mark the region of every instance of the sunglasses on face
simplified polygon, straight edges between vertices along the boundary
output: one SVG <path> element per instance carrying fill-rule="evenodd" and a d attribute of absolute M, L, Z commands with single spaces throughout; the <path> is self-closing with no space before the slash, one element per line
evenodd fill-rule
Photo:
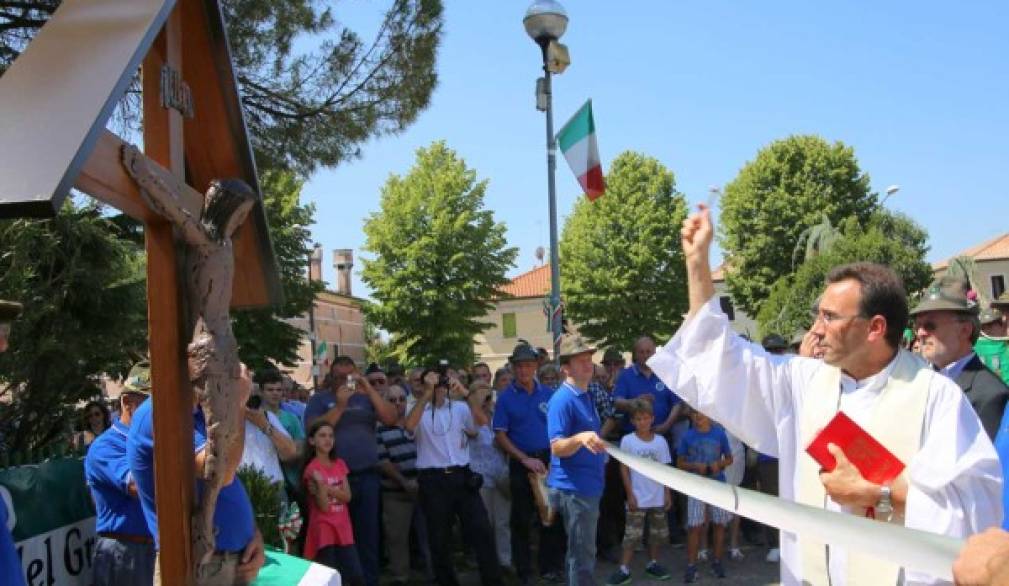
<path fill-rule="evenodd" d="M 407 402 L 405 397 L 398 396 L 396 397 L 392 397 L 388 399 L 388 401 L 395 404 L 399 403 L 403 403 Z"/>
<path fill-rule="evenodd" d="M 368 379 L 368 382 L 373 385 L 377 384 L 382 385 L 382 384 L 386 384 L 387 380 L 387 379 L 379 377 L 376 377 Z"/>

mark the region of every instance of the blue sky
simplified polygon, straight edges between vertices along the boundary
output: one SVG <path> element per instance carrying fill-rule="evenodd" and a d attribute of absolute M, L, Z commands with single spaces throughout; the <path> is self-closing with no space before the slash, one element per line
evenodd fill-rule
<path fill-rule="evenodd" d="M 724 185 L 767 143 L 794 133 L 815 133 L 851 145 L 877 192 L 898 183 L 902 190 L 885 205 L 908 214 L 929 231 L 934 261 L 1009 230 L 1006 186 L 1009 161 L 1009 4 L 1003 2 L 710 2 L 562 0 L 571 20 L 563 42 L 570 48 L 573 64 L 554 84 L 556 124 L 564 122 L 587 98 L 592 98 L 604 171 L 616 154 L 631 149 L 656 157 L 675 173 L 677 186 L 691 202 L 704 201 L 709 185 Z M 489 185 L 485 204 L 507 225 L 509 242 L 520 250 L 513 276 L 535 266 L 534 249 L 548 244 L 544 116 L 534 108 L 534 82 L 539 73 L 539 51 L 522 29 L 526 0 L 445 0 L 444 34 L 437 65 L 439 83 L 429 107 L 405 133 L 368 142 L 360 159 L 317 173 L 306 185 L 302 195 L 318 207 L 313 237 L 325 247 L 324 276 L 333 284 L 332 249 L 353 248 L 360 260 L 364 220 L 379 209 L 381 187 L 391 173 L 405 174 L 413 163 L 415 149 L 444 138 Z M 335 17 L 366 35 L 374 26 L 385 2 L 337 2 Z M 561 158 L 557 180 L 560 225 L 581 191 Z M 356 261 L 354 294 L 368 295 L 360 278 L 361 260 Z"/>

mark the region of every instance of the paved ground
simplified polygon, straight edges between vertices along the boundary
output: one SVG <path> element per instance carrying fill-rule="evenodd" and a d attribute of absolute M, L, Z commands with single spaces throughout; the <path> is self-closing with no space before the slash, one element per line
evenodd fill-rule
<path fill-rule="evenodd" d="M 779 584 L 779 573 L 778 564 L 764 561 L 765 551 L 763 547 L 742 547 L 746 558 L 740 561 L 728 561 L 725 566 L 728 575 L 726 579 L 718 579 L 711 573 L 710 568 L 702 565 L 697 584 L 740 585 L 764 586 Z M 683 574 L 686 564 L 686 549 L 682 546 L 667 546 L 661 550 L 660 561 L 672 573 L 672 579 L 664 582 L 645 579 L 642 570 L 646 561 L 643 553 L 638 553 L 632 563 L 631 569 L 635 574 L 634 585 L 664 585 L 682 583 Z M 480 582 L 473 561 L 459 557 L 456 565 L 461 584 L 465 586 L 477 586 Z M 616 569 L 616 565 L 603 561 L 598 561 L 596 569 L 597 584 L 603 585 L 610 574 Z M 506 575 L 506 584 L 511 585 L 518 583 L 513 576 Z M 418 575 L 411 584 L 426 584 Z"/>

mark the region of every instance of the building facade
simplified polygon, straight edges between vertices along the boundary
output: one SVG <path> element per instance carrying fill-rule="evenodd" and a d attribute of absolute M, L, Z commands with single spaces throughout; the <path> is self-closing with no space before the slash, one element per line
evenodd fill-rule
<path fill-rule="evenodd" d="M 933 264 L 933 270 L 937 277 L 945 273 L 954 257 L 970 257 L 975 261 L 975 267 L 972 285 L 986 302 L 995 299 L 1004 293 L 1009 283 L 1009 233 L 1006 233 L 969 248 L 948 259 Z"/>

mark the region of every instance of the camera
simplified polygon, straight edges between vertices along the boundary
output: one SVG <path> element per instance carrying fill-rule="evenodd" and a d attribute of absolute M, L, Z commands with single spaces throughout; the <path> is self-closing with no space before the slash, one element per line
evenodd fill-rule
<path fill-rule="evenodd" d="M 261 396 L 257 395 L 253 395 L 248 398 L 246 404 L 246 408 L 255 410 L 260 409 L 262 404 L 262 400 Z"/>
<path fill-rule="evenodd" d="M 450 387 L 450 380 L 447 375 L 449 366 L 449 361 L 446 359 L 439 359 L 438 365 L 436 369 L 440 376 L 439 382 L 439 386 Z"/>

